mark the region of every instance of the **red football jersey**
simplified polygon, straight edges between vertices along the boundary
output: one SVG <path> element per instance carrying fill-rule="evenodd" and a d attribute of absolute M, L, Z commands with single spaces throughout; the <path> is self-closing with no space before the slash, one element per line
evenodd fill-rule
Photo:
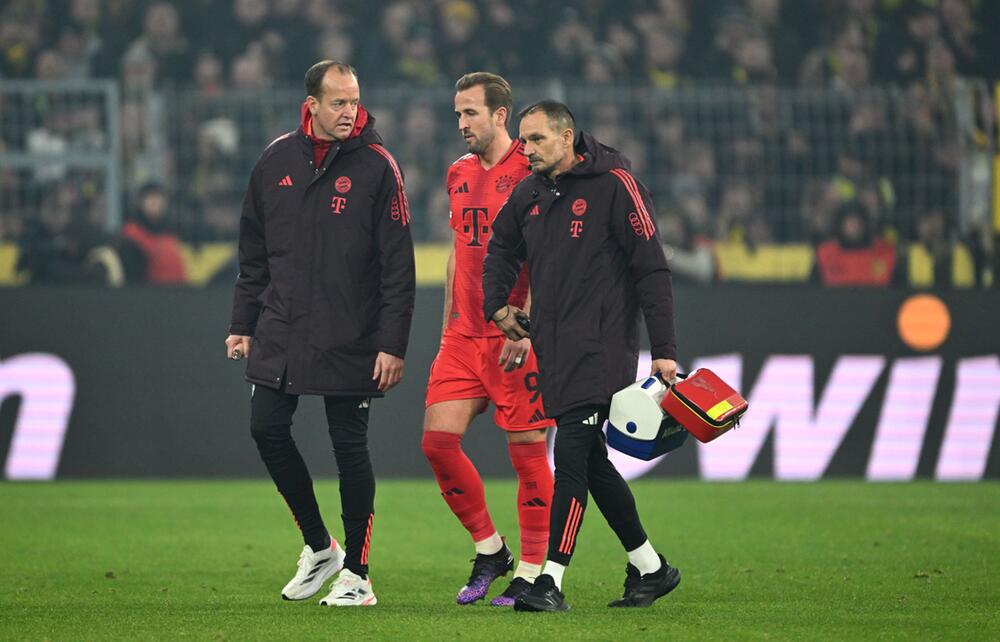
<path fill-rule="evenodd" d="M 452 306 L 447 329 L 468 337 L 482 337 L 502 334 L 495 325 L 484 320 L 482 283 L 483 265 L 495 217 L 513 189 L 530 171 L 521 143 L 516 139 L 500 161 L 488 170 L 484 169 L 477 154 L 467 154 L 456 161 L 448 170 L 447 180 L 450 208 L 450 226 L 455 232 L 455 268 L 452 293 Z M 508 301 L 513 305 L 523 308 L 528 290 L 527 269 L 523 269 Z"/>

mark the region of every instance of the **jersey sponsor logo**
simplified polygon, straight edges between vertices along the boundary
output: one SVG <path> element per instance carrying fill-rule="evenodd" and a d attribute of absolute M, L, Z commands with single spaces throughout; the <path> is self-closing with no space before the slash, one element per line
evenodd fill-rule
<path fill-rule="evenodd" d="M 396 221 L 400 220 L 402 215 L 402 211 L 398 197 L 394 195 L 391 201 L 390 206 L 390 215 L 392 220 Z"/>
<path fill-rule="evenodd" d="M 570 227 L 570 234 L 572 238 L 579 238 L 582 232 L 584 222 L 581 220 L 572 220 Z"/>
<path fill-rule="evenodd" d="M 514 183 L 514 177 L 507 175 L 503 175 L 496 180 L 495 186 L 496 192 L 501 193 L 505 193 L 510 190 Z"/>
<path fill-rule="evenodd" d="M 579 216 L 583 216 L 587 209 L 588 205 L 585 199 L 580 198 L 575 200 L 572 205 L 571 209 L 574 215 Z"/>
<path fill-rule="evenodd" d="M 336 215 L 341 214 L 346 206 L 347 202 L 347 198 L 340 196 L 334 196 L 331 200 L 331 212 Z"/>
<path fill-rule="evenodd" d="M 471 239 L 467 245 L 471 247 L 481 247 L 488 236 L 490 230 L 487 209 L 484 207 L 467 207 L 462 210 L 463 233 L 471 234 Z"/>
<path fill-rule="evenodd" d="M 352 186 L 352 182 L 350 178 L 346 176 L 339 176 L 335 181 L 334 186 L 337 192 L 344 194 L 350 191 Z"/>
<path fill-rule="evenodd" d="M 460 186 L 454 189 L 452 193 L 454 194 L 461 193 L 469 193 L 469 186 L 467 182 L 463 182 Z"/>

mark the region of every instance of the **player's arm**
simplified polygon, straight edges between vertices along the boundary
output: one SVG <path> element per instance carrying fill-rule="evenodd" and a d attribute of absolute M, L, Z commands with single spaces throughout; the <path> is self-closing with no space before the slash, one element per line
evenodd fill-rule
<path fill-rule="evenodd" d="M 611 214 L 613 235 L 628 256 L 631 275 L 637 291 L 645 319 L 651 347 L 652 365 L 651 374 L 659 373 L 665 380 L 670 381 L 676 376 L 676 360 L 677 356 L 671 276 L 655 221 L 655 213 L 650 195 L 644 186 L 623 170 L 614 170 L 617 181 Z"/>
<path fill-rule="evenodd" d="M 251 337 L 254 333 L 262 305 L 259 298 L 270 281 L 263 216 L 258 196 L 259 171 L 256 166 L 251 175 L 244 199 L 239 226 L 238 251 L 239 272 L 234 288 L 232 312 L 226 342 L 228 358 L 238 359 L 249 355 Z"/>
<path fill-rule="evenodd" d="M 390 156 L 387 162 L 374 208 L 376 245 L 381 269 L 380 297 L 381 303 L 378 313 L 378 328 L 375 345 L 377 352 L 372 379 L 378 381 L 378 390 L 383 392 L 393 387 L 401 380 L 414 307 L 415 281 L 414 252 L 409 221 L 409 208 L 401 173 Z"/>
<path fill-rule="evenodd" d="M 519 310 L 507 303 L 525 258 L 526 246 L 521 232 L 517 200 L 513 194 L 501 209 L 494 221 L 483 269 L 484 317 L 487 321 L 493 321 L 509 339 L 518 340 L 525 338 L 527 334 L 515 320 Z"/>
<path fill-rule="evenodd" d="M 442 328 L 442 336 L 447 328 L 452 311 L 453 299 L 453 292 L 455 265 L 455 246 L 457 234 L 453 231 L 452 246 L 447 263 L 446 270 L 446 285 L 444 297 L 444 306 Z"/>

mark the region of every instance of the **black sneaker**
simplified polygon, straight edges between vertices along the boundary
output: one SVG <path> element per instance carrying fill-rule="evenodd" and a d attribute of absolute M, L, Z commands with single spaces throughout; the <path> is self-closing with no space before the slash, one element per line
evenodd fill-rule
<path fill-rule="evenodd" d="M 499 552 L 491 555 L 478 554 L 473 561 L 473 567 L 468 582 L 459 592 L 456 598 L 456 602 L 461 605 L 470 604 L 485 597 L 491 584 L 499 577 L 505 576 L 514 566 L 514 556 L 505 543 Z"/>
<path fill-rule="evenodd" d="M 545 612 L 555 612 L 566 611 L 571 608 L 565 602 L 563 593 L 555 585 L 554 580 L 549 574 L 544 574 L 537 577 L 530 589 L 516 598 L 514 604 L 514 611 Z"/>
<path fill-rule="evenodd" d="M 490 603 L 493 606 L 513 606 L 516 598 L 527 591 L 531 589 L 532 583 L 521 577 L 515 577 L 502 594 L 494 598 Z"/>
<path fill-rule="evenodd" d="M 660 554 L 661 568 L 655 572 L 640 576 L 638 569 L 631 563 L 627 565 L 623 597 L 608 604 L 609 607 L 648 607 L 656 600 L 670 592 L 679 584 L 681 577 L 680 569 L 670 566 Z"/>

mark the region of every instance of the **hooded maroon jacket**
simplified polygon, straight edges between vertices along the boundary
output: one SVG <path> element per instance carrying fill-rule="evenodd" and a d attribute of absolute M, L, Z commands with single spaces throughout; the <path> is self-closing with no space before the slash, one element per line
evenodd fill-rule
<path fill-rule="evenodd" d="M 372 377 L 377 352 L 405 357 L 415 295 L 414 257 L 409 222 L 409 211 L 401 171 L 374 128 L 374 119 L 360 107 L 355 130 L 345 142 L 333 142 L 319 167 L 314 166 L 311 114 L 304 108 L 302 127 L 271 142 L 253 169 L 244 202 L 239 235 L 239 274 L 236 284 L 229 333 L 253 336 L 246 372 L 246 381 L 278 389 L 284 377 L 287 393 L 302 394 L 381 396 Z"/>
<path fill-rule="evenodd" d="M 531 295 L 531 337 L 539 365 L 539 383 L 547 416 L 556 417 L 582 405 L 608 405 L 613 394 L 636 380 L 639 340 L 639 309 L 644 313 L 653 358 L 677 358 L 671 278 L 656 227 L 652 202 L 647 189 L 629 174 L 630 162 L 616 150 L 601 144 L 587 133 L 581 133 L 575 149 L 582 162 L 553 181 L 534 173 L 519 183 L 495 219 L 483 272 L 484 312 L 487 319 L 505 305 L 522 263 L 527 260 Z"/>

